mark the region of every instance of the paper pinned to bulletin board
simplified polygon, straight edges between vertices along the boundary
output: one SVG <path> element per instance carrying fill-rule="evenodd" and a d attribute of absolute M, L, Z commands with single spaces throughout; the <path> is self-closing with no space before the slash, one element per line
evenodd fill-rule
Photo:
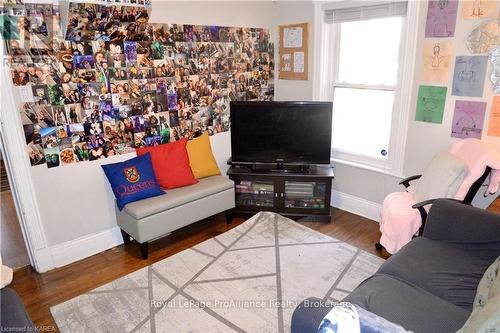
<path fill-rule="evenodd" d="M 279 26 L 279 79 L 300 80 L 308 80 L 308 23 L 303 23 L 299 24 L 295 24 Z"/>

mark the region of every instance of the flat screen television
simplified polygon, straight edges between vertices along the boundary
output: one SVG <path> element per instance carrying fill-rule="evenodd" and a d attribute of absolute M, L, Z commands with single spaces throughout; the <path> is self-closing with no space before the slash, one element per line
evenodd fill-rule
<path fill-rule="evenodd" d="M 330 164 L 332 121 L 332 102 L 231 102 L 230 108 L 232 164 L 276 163 L 286 165 Z"/>

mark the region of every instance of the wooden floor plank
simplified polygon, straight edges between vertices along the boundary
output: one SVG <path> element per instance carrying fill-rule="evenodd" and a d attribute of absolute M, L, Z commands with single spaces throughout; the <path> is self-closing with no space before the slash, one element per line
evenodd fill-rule
<path fill-rule="evenodd" d="M 6 191 L 4 192 L 0 192 L 0 232 L 0 249 L 2 256 L 3 264 L 15 269 L 29 265 L 30 262 L 22 234 L 21 227 L 18 220 L 11 191 Z"/>

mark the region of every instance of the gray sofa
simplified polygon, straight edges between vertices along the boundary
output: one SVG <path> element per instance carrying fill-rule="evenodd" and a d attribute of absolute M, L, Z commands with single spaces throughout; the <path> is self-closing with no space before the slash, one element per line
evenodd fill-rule
<path fill-rule="evenodd" d="M 230 223 L 231 217 L 231 211 L 235 206 L 234 182 L 224 176 L 212 176 L 200 179 L 198 183 L 193 185 L 167 190 L 166 194 L 129 203 L 121 211 L 116 208 L 117 224 L 121 229 L 125 244 L 130 243 L 130 237 L 134 238 L 140 245 L 142 258 L 147 259 L 148 255 L 148 243 L 157 238 L 167 235 L 173 231 L 221 212 L 226 211 L 226 217 Z"/>
<path fill-rule="evenodd" d="M 0 332 L 36 332 L 36 329 L 17 293 L 13 289 L 6 287 L 1 289 L 0 294 L 0 306 L 1 310 L 0 317 Z"/>
<path fill-rule="evenodd" d="M 375 274 L 363 282 L 342 301 L 350 302 L 414 332 L 455 332 L 463 326 L 471 312 L 477 286 L 486 269 L 500 254 L 500 215 L 449 200 L 438 200 L 432 205 L 422 237 L 414 239 L 386 261 Z M 293 313 L 291 331 L 297 333 L 316 332 L 321 321 L 331 308 L 331 304 L 318 302 L 318 299 L 311 298 L 299 305 Z M 305 306 L 312 303 L 316 306 Z"/>

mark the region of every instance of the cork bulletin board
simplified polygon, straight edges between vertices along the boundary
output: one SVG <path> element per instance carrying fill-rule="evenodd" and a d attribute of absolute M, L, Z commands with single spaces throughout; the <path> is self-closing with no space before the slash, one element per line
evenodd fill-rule
<path fill-rule="evenodd" d="M 299 23 L 301 24 L 279 25 L 279 79 L 300 80 L 308 80 L 308 23 Z"/>

